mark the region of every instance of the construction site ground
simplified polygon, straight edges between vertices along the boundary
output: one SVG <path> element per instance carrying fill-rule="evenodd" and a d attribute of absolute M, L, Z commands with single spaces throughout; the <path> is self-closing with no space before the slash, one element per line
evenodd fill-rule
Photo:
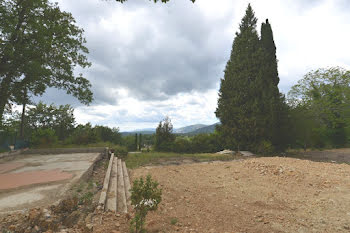
<path fill-rule="evenodd" d="M 176 166 L 168 166 L 146 167 L 133 170 L 132 179 L 150 174 L 158 181 L 163 189 L 163 199 L 158 211 L 149 215 L 147 221 L 147 229 L 151 232 L 286 232 L 350 232 L 350 165 L 329 163 L 280 157 L 267 157 L 227 162 L 218 162 L 191 164 Z M 350 149 L 345 149 L 340 152 L 350 159 Z M 339 154 L 339 150 L 327 151 L 332 158 L 334 152 Z M 325 152 L 320 152 L 324 156 Z"/>
<path fill-rule="evenodd" d="M 98 157 L 100 153 L 75 153 L 71 154 L 29 155 L 22 155 L 10 160 L 2 159 L 0 162 L 0 214 L 5 214 L 14 211 L 18 211 L 40 206 L 50 205 L 56 202 L 63 197 L 71 186 L 75 183 L 90 169 L 94 162 Z"/>
<path fill-rule="evenodd" d="M 307 160 L 305 155 L 298 155 L 304 159 L 295 158 L 275 157 L 249 158 L 223 162 L 188 163 L 189 161 L 179 165 L 159 165 L 155 166 L 151 164 L 130 171 L 131 181 L 139 177 L 151 174 L 153 178 L 159 182 L 163 190 L 162 201 L 157 211 L 150 213 L 147 217 L 146 226 L 147 232 L 260 232 L 350 232 L 350 166 L 346 164 L 339 164 L 333 159 L 340 154 L 342 159 L 350 158 L 350 149 L 343 149 L 318 152 L 325 158 L 327 153 L 331 159 L 327 162 L 318 162 Z M 69 199 L 56 206 L 32 209 L 27 214 L 19 215 L 8 215 L 0 219 L 0 230 L 7 229 L 11 232 L 82 232 L 110 232 L 114 233 L 129 232 L 129 224 L 134 212 L 127 214 L 117 214 L 110 212 L 102 212 L 96 208 L 101 188 L 98 184 L 102 184 L 108 161 L 103 159 L 95 169 L 90 178 L 79 192 L 78 199 Z M 90 199 L 84 197 L 88 190 L 95 195 Z M 312 152 L 312 156 L 317 157 L 317 152 Z M 89 190 L 90 184 L 96 184 Z M 77 193 L 77 189 L 70 191 Z"/>

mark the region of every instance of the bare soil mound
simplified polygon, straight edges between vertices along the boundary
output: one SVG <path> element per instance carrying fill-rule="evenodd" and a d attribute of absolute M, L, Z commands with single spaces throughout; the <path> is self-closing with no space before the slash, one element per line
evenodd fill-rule
<path fill-rule="evenodd" d="M 287 158 L 273 157 L 275 158 L 256 158 L 238 161 L 189 164 L 179 166 L 147 167 L 133 170 L 132 179 L 150 174 L 158 181 L 163 189 L 163 200 L 157 212 L 150 214 L 147 219 L 147 229 L 151 232 L 350 232 L 350 166 L 345 164 L 334 164 Z"/>

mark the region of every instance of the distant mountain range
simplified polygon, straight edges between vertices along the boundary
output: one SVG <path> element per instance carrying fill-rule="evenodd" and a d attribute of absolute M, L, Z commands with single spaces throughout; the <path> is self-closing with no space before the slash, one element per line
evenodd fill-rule
<path fill-rule="evenodd" d="M 208 126 L 207 125 L 201 124 L 194 124 L 196 125 L 192 125 L 176 129 L 173 130 L 173 133 L 178 134 L 184 134 L 192 132 L 204 127 Z"/>
<path fill-rule="evenodd" d="M 173 130 L 173 133 L 177 134 L 188 135 L 190 136 L 198 134 L 207 133 L 213 133 L 215 130 L 216 125 L 220 123 L 216 123 L 212 125 L 197 124 L 179 128 Z M 136 134 L 151 134 L 155 133 L 156 129 L 152 128 L 147 128 L 145 129 L 141 129 L 128 132 L 121 132 L 122 136 L 126 136 Z"/>
<path fill-rule="evenodd" d="M 194 135 L 206 133 L 214 133 L 216 126 L 217 125 L 220 123 L 216 123 L 212 125 L 208 125 L 197 129 L 191 132 L 186 133 L 189 135 Z"/>

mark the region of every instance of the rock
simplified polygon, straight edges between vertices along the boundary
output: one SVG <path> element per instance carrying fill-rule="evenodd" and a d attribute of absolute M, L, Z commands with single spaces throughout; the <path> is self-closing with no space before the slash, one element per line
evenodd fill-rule
<path fill-rule="evenodd" d="M 86 228 L 90 231 L 94 230 L 93 229 L 93 224 L 86 224 Z"/>
<path fill-rule="evenodd" d="M 40 232 L 40 227 L 36 225 L 34 228 L 34 229 L 36 232 Z"/>
<path fill-rule="evenodd" d="M 239 151 L 238 153 L 243 154 L 241 155 L 247 157 L 254 156 L 254 155 L 252 152 L 248 151 Z"/>
<path fill-rule="evenodd" d="M 120 231 L 114 230 L 113 229 L 112 233 L 122 233 Z"/>
<path fill-rule="evenodd" d="M 85 219 L 86 224 L 87 223 L 89 223 L 93 220 L 92 219 L 93 214 L 91 213 L 89 213 Z"/>
<path fill-rule="evenodd" d="M 215 153 L 218 154 L 229 154 L 233 155 L 236 153 L 230 150 L 224 150 L 222 151 Z"/>
<path fill-rule="evenodd" d="M 78 220 L 80 216 L 80 212 L 78 211 L 73 211 L 71 214 L 66 217 L 63 221 L 63 225 L 67 226 L 68 227 L 72 227 Z"/>
<path fill-rule="evenodd" d="M 28 215 L 28 220 L 31 222 L 33 222 L 40 218 L 41 214 L 41 212 L 35 209 L 31 209 Z"/>
<path fill-rule="evenodd" d="M 16 226 L 14 225 L 10 225 L 8 228 L 8 230 L 13 231 L 17 230 L 16 229 Z"/>
<path fill-rule="evenodd" d="M 116 227 L 120 228 L 118 227 L 120 227 L 120 223 L 118 221 L 116 224 Z"/>

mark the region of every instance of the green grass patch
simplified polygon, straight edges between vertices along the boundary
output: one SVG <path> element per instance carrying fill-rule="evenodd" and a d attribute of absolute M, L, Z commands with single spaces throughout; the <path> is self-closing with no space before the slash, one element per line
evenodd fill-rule
<path fill-rule="evenodd" d="M 9 152 L 11 150 L 0 148 L 0 153 Z"/>
<path fill-rule="evenodd" d="M 191 159 L 197 162 L 215 161 L 219 160 L 220 161 L 226 161 L 233 160 L 238 158 L 238 156 L 232 155 L 226 155 L 207 153 L 190 154 L 186 154 L 167 152 L 147 152 L 145 153 L 136 153 L 138 154 L 129 153 L 125 161 L 128 168 L 132 169 L 141 166 L 152 164 L 156 164 L 162 162 L 173 160 Z"/>

